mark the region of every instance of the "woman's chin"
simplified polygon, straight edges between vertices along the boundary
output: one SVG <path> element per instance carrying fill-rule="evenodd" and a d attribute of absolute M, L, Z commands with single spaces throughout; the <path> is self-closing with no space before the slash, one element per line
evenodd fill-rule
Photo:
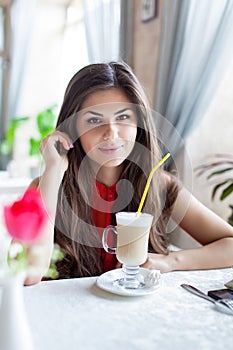
<path fill-rule="evenodd" d="M 106 162 L 102 164 L 101 163 L 101 167 L 105 167 L 108 168 L 117 167 L 121 165 L 124 161 L 125 159 L 122 158 L 122 159 L 117 158 L 119 159 L 113 159 Z"/>

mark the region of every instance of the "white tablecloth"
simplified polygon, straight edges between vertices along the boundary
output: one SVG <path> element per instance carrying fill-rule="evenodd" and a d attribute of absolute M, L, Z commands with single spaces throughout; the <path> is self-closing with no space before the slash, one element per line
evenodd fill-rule
<path fill-rule="evenodd" d="M 6 239 L 2 233 L 3 229 L 2 225 L 4 225 L 3 214 L 3 206 L 11 204 L 20 197 L 29 185 L 33 179 L 28 178 L 10 177 L 8 171 L 0 171 L 0 266 L 5 263 L 7 251 L 9 244 L 9 238 Z"/>
<path fill-rule="evenodd" d="M 7 171 L 0 171 L 0 195 L 20 194 L 24 192 L 27 187 L 28 187 L 32 180 L 32 179 L 25 177 L 10 177 Z"/>
<path fill-rule="evenodd" d="M 233 278 L 233 269 L 220 269 L 219 270 L 182 272 L 175 272 L 164 274 L 162 286 L 151 295 L 140 297 L 124 297 L 108 293 L 96 287 L 96 277 L 66 280 L 42 282 L 37 285 L 24 288 L 26 309 L 30 324 L 32 333 L 37 350 L 72 350 L 83 349 L 87 350 L 120 349 L 148 350 L 157 349 L 214 350 L 232 348 L 233 340 L 233 316 L 222 313 L 215 309 L 213 304 L 186 291 L 180 287 L 181 282 L 191 284 L 204 291 L 223 288 L 225 283 Z"/>

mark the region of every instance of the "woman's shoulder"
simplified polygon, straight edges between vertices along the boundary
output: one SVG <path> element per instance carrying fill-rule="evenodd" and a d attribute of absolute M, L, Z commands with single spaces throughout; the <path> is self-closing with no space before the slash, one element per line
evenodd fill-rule
<path fill-rule="evenodd" d="M 180 183 L 176 175 L 173 174 L 165 170 L 160 170 L 159 172 L 159 176 L 161 180 L 164 185 L 164 188 L 167 189 L 175 185 L 179 187 L 180 187 Z"/>
<path fill-rule="evenodd" d="M 167 186 L 171 183 L 171 174 L 168 172 L 164 170 L 160 170 L 159 173 L 160 178 L 162 179 Z"/>
<path fill-rule="evenodd" d="M 39 187 L 40 179 L 40 177 L 36 177 L 38 178 L 33 179 L 29 186 L 29 188 L 33 188 L 31 187 L 38 188 Z"/>
<path fill-rule="evenodd" d="M 174 205 L 175 202 L 178 196 L 178 194 L 181 188 L 181 185 L 178 179 L 175 175 L 164 170 L 161 170 L 159 174 L 162 180 L 163 186 L 164 189 L 166 194 L 166 198 L 164 210 L 167 211 L 167 210 L 170 211 Z"/>

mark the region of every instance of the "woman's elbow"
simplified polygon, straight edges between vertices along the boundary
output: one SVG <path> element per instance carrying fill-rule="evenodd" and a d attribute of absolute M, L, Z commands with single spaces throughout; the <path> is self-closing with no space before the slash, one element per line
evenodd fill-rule
<path fill-rule="evenodd" d="M 43 276 L 35 276 L 31 277 L 27 277 L 24 282 L 24 285 L 27 286 L 38 284 L 40 281 L 41 283 L 42 277 Z"/>

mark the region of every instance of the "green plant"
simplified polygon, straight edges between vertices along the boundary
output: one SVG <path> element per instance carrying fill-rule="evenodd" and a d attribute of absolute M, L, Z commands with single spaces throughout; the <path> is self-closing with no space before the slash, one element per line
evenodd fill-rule
<path fill-rule="evenodd" d="M 41 154 L 40 153 L 39 149 L 41 141 L 49 134 L 52 133 L 55 127 L 56 120 L 56 116 L 54 112 L 55 107 L 51 107 L 44 110 L 39 113 L 36 118 L 36 122 L 39 135 L 38 138 L 30 138 L 30 150 L 29 152 L 30 156 L 37 155 Z"/>
<path fill-rule="evenodd" d="M 217 183 L 215 182 L 212 190 L 211 199 L 214 200 L 217 192 L 220 192 L 219 200 L 222 201 L 231 195 L 232 199 L 232 204 L 229 205 L 230 208 L 233 209 L 233 155 L 229 154 L 213 154 L 214 160 L 207 163 L 201 165 L 196 168 L 197 176 L 200 176 L 207 172 L 207 180 L 210 180 L 214 178 L 218 179 Z M 232 219 L 229 218 L 228 222 L 233 225 Z"/>
<path fill-rule="evenodd" d="M 48 108 L 40 112 L 36 117 L 36 122 L 38 134 L 38 138 L 31 137 L 29 143 L 30 141 L 30 146 L 29 155 L 31 156 L 40 154 L 39 148 L 42 140 L 44 138 L 54 130 L 56 121 L 56 116 L 54 112 L 55 105 L 54 107 Z M 22 126 L 22 124 L 29 121 L 30 117 L 22 117 L 20 118 L 15 118 L 10 121 L 8 128 L 5 135 L 5 139 L 0 143 L 0 153 L 4 155 L 11 155 L 13 148 L 15 137 L 16 130 Z"/>
<path fill-rule="evenodd" d="M 0 147 L 0 153 L 6 155 L 8 155 L 12 153 L 12 152 L 14 141 L 16 131 L 23 123 L 28 121 L 29 119 L 29 117 L 22 117 L 20 118 L 15 118 L 10 121 L 8 128 L 5 135 L 5 139 L 1 142 Z"/>
<path fill-rule="evenodd" d="M 215 176 L 219 176 L 233 171 L 233 155 L 215 154 L 214 157 L 219 160 L 217 160 L 213 162 L 209 162 L 208 164 L 201 165 L 195 169 L 198 170 L 197 176 L 200 176 L 205 173 L 208 172 L 207 180 L 209 180 Z M 224 179 L 223 179 L 215 185 L 212 191 L 212 200 L 213 200 L 218 190 L 221 189 L 222 191 L 221 190 L 220 200 L 223 200 L 233 193 L 233 177 L 229 177 Z"/>

